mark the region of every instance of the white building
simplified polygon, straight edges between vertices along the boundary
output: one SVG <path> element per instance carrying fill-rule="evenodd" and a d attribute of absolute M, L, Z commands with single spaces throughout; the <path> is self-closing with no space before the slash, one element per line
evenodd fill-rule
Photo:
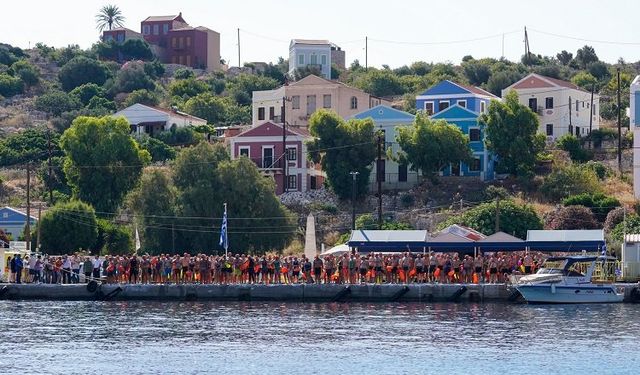
<path fill-rule="evenodd" d="M 634 139 L 633 158 L 634 188 L 634 194 L 637 199 L 640 198 L 640 122 L 640 76 L 637 76 L 632 82 L 630 88 L 630 105 L 629 110 L 630 126 L 633 132 Z"/>
<path fill-rule="evenodd" d="M 345 63 L 345 54 L 340 47 L 326 40 L 293 39 L 290 43 L 289 52 L 289 75 L 293 76 L 295 69 L 301 69 L 307 67 L 317 69 L 321 76 L 326 79 L 331 79 L 331 69 L 332 63 L 344 69 Z"/>
<path fill-rule="evenodd" d="M 591 130 L 599 129 L 599 95 L 593 94 L 593 105 L 591 105 L 591 93 L 581 89 L 572 83 L 532 73 L 501 91 L 503 99 L 509 91 L 514 90 L 518 93 L 520 104 L 526 105 L 539 115 L 539 133 L 545 134 L 548 140 L 553 140 L 565 134 L 570 133 L 579 137 L 588 135 Z"/>
<path fill-rule="evenodd" d="M 130 106 L 115 113 L 112 117 L 125 117 L 130 123 L 132 132 L 139 135 L 144 134 L 151 136 L 159 132 L 172 129 L 172 127 L 181 128 L 189 126 L 206 125 L 206 120 L 183 112 L 144 105 L 139 103 Z"/>

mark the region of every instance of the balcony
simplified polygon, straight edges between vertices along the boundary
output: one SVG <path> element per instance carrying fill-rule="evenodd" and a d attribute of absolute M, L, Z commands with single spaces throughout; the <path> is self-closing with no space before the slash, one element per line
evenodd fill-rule
<path fill-rule="evenodd" d="M 255 163 L 259 169 L 264 171 L 279 170 L 283 169 L 283 164 L 281 159 L 275 160 L 278 158 L 272 157 L 266 157 L 264 158 L 251 158 L 251 161 Z"/>

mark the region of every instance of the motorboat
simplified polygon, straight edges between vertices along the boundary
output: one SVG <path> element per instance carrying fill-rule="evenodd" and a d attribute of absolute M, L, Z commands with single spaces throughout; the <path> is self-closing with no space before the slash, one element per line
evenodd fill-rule
<path fill-rule="evenodd" d="M 528 303 L 618 303 L 624 300 L 624 290 L 615 285 L 616 258 L 608 256 L 582 256 L 551 257 L 547 259 L 540 269 L 534 274 L 521 277 L 515 287 Z"/>

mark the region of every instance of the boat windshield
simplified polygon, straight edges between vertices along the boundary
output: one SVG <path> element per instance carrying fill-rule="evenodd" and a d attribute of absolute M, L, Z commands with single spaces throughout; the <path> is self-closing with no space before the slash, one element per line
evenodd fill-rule
<path fill-rule="evenodd" d="M 542 267 L 535 273 L 540 274 L 561 274 L 563 273 L 563 269 L 566 262 L 567 261 L 545 261 L 545 262 Z"/>

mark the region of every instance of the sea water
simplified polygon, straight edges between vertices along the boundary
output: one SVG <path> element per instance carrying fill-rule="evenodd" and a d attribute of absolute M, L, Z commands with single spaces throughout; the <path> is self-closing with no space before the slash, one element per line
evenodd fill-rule
<path fill-rule="evenodd" d="M 265 374 L 441 374 L 640 374 L 640 305 L 625 304 L 605 305 L 553 305 L 445 303 L 441 304 L 406 303 L 380 304 L 340 303 L 182 302 L 90 302 L 0 301 L 0 374 Z"/>

